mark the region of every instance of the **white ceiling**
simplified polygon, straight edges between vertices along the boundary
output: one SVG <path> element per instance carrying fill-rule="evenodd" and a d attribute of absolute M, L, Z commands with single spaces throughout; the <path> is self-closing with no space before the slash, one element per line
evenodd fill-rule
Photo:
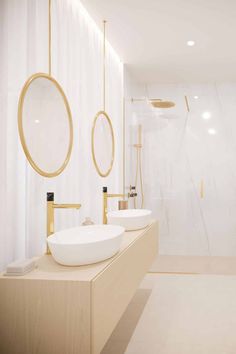
<path fill-rule="evenodd" d="M 128 67 L 138 82 L 147 83 L 160 82 L 165 83 L 188 82 L 207 82 L 236 81 L 236 0 L 102 0 L 81 0 L 85 7 L 101 28 L 103 18 L 108 21 L 107 30 L 107 38 L 122 60 Z M 191 48 L 186 45 L 187 40 L 193 40 L 197 43 Z"/>

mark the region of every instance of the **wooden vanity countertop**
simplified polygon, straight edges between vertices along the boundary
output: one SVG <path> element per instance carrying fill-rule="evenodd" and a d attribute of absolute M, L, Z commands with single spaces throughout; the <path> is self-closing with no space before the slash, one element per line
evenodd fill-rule
<path fill-rule="evenodd" d="M 124 234 L 120 250 L 116 255 L 111 258 L 101 262 L 89 265 L 83 266 L 63 266 L 56 263 L 51 255 L 44 255 L 38 258 L 37 263 L 38 266 L 32 271 L 22 276 L 5 276 L 3 272 L 0 275 L 0 280 L 6 279 L 31 280 L 51 280 L 78 281 L 87 282 L 91 281 L 108 267 L 112 263 L 128 248 L 139 238 L 151 228 L 155 227 L 156 221 L 154 220 L 144 229 L 133 231 L 129 231 Z"/>

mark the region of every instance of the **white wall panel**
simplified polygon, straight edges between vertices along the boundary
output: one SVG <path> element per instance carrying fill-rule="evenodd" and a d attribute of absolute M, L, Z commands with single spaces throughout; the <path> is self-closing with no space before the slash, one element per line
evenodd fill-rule
<path fill-rule="evenodd" d="M 172 100 L 177 104 L 173 109 L 160 110 L 154 109 L 145 102 L 133 103 L 130 108 L 131 112 L 127 118 L 127 124 L 132 125 L 132 120 L 135 115 L 135 123 L 141 123 L 143 127 L 143 166 L 145 197 L 145 207 L 151 208 L 154 214 L 160 221 L 160 253 L 170 255 L 199 255 L 232 256 L 236 255 L 236 141 L 236 83 L 222 83 L 221 84 L 163 85 L 153 84 L 143 88 L 142 96 Z M 184 95 L 188 96 L 190 112 L 187 112 L 184 99 Z M 211 119 L 203 119 L 202 114 L 206 112 L 211 112 Z M 204 195 L 201 199 L 201 181 L 203 181 Z M 215 129 L 216 135 L 210 135 L 208 129 Z M 136 168 L 133 160 L 131 166 L 132 171 Z M 133 92 L 129 90 L 128 95 L 132 96 Z M 193 99 L 196 94 L 200 99 Z"/>

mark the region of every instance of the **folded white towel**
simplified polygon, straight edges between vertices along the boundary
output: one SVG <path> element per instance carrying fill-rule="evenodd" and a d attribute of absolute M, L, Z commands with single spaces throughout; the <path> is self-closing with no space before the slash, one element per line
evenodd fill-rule
<path fill-rule="evenodd" d="M 10 276 L 23 275 L 33 270 L 36 266 L 36 262 L 35 258 L 31 258 L 33 259 L 28 259 L 18 260 L 14 262 L 9 264 L 6 269 L 6 273 L 3 275 Z"/>

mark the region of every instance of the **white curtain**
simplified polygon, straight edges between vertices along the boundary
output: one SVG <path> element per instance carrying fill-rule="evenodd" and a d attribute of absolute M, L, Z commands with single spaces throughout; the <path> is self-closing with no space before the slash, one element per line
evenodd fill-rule
<path fill-rule="evenodd" d="M 123 85 L 123 64 L 108 43 L 107 48 L 107 111 L 113 122 L 116 144 L 116 153 L 114 166 L 110 175 L 106 178 L 99 177 L 93 165 L 91 153 L 91 129 L 94 116 L 102 107 L 102 35 L 78 0 L 52 0 L 52 74 L 61 85 L 66 93 L 72 113 L 74 128 L 74 143 L 71 159 L 66 169 L 60 176 L 50 179 L 40 176 L 31 168 L 24 155 L 19 139 L 17 125 L 17 105 L 22 86 L 30 75 L 37 72 L 48 72 L 48 0 L 1 0 L 0 5 L 0 41 L 1 45 L 0 66 L 1 79 L 0 86 L 0 190 L 1 197 L 0 210 L 0 270 L 9 262 L 22 257 L 29 257 L 43 253 L 45 248 L 46 226 L 46 191 L 55 191 L 55 202 L 81 203 L 82 207 L 79 211 L 69 210 L 57 210 L 55 216 L 56 230 L 79 225 L 87 215 L 95 222 L 102 222 L 102 186 L 107 185 L 111 191 L 117 192 L 122 190 L 122 107 Z"/>

